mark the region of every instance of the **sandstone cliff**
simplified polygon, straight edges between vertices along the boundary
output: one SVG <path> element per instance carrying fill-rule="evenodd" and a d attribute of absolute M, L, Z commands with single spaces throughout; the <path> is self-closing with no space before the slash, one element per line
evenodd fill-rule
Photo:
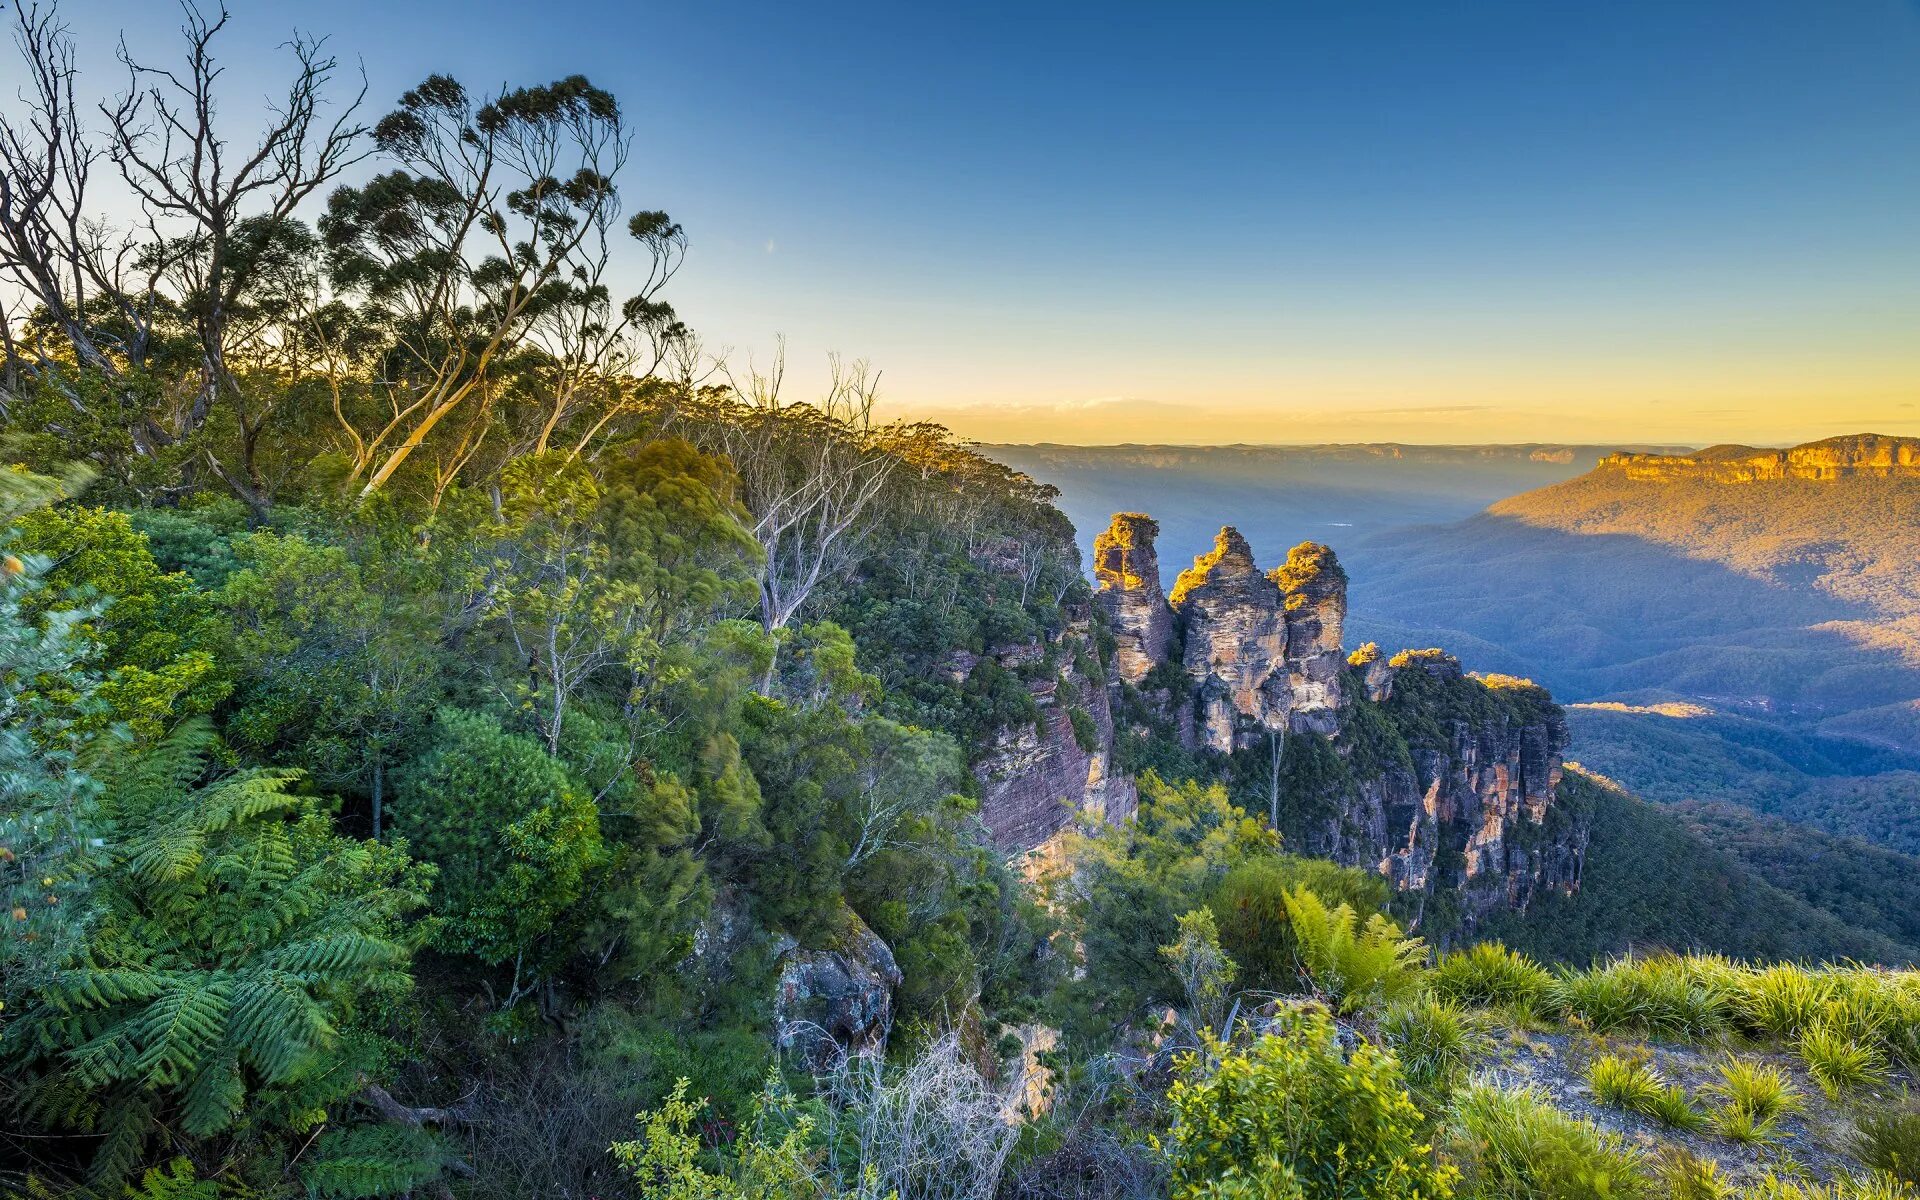
<path fill-rule="evenodd" d="M 1035 719 L 1003 727 L 973 768 L 981 793 L 981 818 L 998 849 L 1010 853 L 1034 851 L 1075 820 L 1125 819 L 1135 804 L 1132 780 L 1112 773 L 1113 722 L 1108 679 L 1098 668 L 1089 613 L 1052 644 L 1024 643 L 996 648 L 987 655 L 999 668 L 1013 672 L 1033 703 Z M 961 654 L 949 666 L 961 678 L 980 668 L 981 658 Z"/>
<path fill-rule="evenodd" d="M 1114 641 L 1113 671 L 1123 683 L 1139 684 L 1153 667 L 1167 657 L 1172 638 L 1173 614 L 1162 588 L 1154 542 L 1159 527 L 1150 517 L 1136 513 L 1116 513 L 1108 529 L 1097 536 L 1094 545 L 1095 595 L 1105 611 Z"/>
<path fill-rule="evenodd" d="M 1184 630 L 1183 666 L 1195 684 L 1197 700 L 1195 716 L 1205 746 L 1224 753 L 1253 744 L 1259 732 L 1284 726 L 1288 701 L 1286 669 L 1286 621 L 1279 587 L 1257 568 L 1246 540 L 1232 526 L 1221 529 L 1212 552 L 1201 556 L 1177 578 L 1170 600 Z"/>
<path fill-rule="evenodd" d="M 1098 642 L 1098 629 L 1071 629 L 1056 647 L 1020 647 L 1002 657 L 1047 655 L 1068 663 L 1055 680 L 1028 670 L 1040 717 L 1032 726 L 1006 729 L 981 767 L 984 818 L 1003 850 L 1038 849 L 1080 813 L 1119 820 L 1132 809 L 1132 782 L 1116 772 L 1116 712 L 1129 745 L 1174 744 L 1232 787 L 1241 806 L 1270 815 L 1292 849 L 1379 871 L 1412 895 L 1439 935 L 1495 910 L 1523 907 L 1544 889 L 1576 889 L 1586 840 L 1585 817 L 1557 797 L 1566 723 L 1546 692 L 1524 681 L 1466 676 L 1456 660 L 1438 651 L 1408 651 L 1387 658 L 1371 645 L 1349 657 L 1342 646 L 1348 580 L 1330 547 L 1304 542 L 1272 570 L 1263 572 L 1245 538 L 1229 526 L 1161 598 L 1153 521 L 1141 514 L 1120 514 L 1096 542 L 1096 595 L 1112 648 L 1105 677 L 1074 648 Z M 1079 707 L 1098 737 L 1090 747 L 1074 739 L 1070 708 Z"/>
<path fill-rule="evenodd" d="M 1611 454 L 1600 461 L 1599 470 L 1617 472 L 1634 481 L 1660 481 L 1698 479 L 1730 483 L 1747 483 L 1787 479 L 1830 480 L 1859 476 L 1871 477 L 1920 476 L 1920 439 L 1861 433 L 1832 438 L 1787 449 L 1762 449 L 1733 445 L 1716 446 L 1691 454 Z"/>

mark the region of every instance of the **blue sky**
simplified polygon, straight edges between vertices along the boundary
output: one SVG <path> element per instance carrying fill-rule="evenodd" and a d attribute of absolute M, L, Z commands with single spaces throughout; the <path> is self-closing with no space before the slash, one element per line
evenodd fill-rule
<path fill-rule="evenodd" d="M 982 438 L 1112 441 L 1526 440 L 1781 441 L 1863 428 L 1920 434 L 1920 15 L 1912 0 L 1613 0 L 1609 3 L 1373 1 L 1254 5 L 574 4 L 233 0 L 231 115 L 258 101 L 289 28 L 331 34 L 336 51 L 363 60 L 379 107 L 431 70 L 483 87 L 583 72 L 619 95 L 638 139 L 624 188 L 631 205 L 666 208 L 687 227 L 693 249 L 670 297 L 712 348 L 764 355 L 784 333 L 803 389 L 830 349 L 874 360 L 894 411 L 936 416 Z M 93 61 L 107 60 L 114 27 L 144 50 L 169 40 L 177 18 L 156 0 L 68 4 Z"/>

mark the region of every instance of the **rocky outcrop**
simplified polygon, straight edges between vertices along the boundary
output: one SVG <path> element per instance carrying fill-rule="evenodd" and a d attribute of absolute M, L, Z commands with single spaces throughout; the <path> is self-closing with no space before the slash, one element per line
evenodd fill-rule
<path fill-rule="evenodd" d="M 1202 742 L 1208 748 L 1224 753 L 1253 743 L 1255 731 L 1283 728 L 1290 697 L 1287 690 L 1286 647 L 1287 631 L 1280 587 L 1256 567 L 1249 544 L 1235 528 L 1223 527 L 1212 551 L 1201 556 L 1177 578 L 1170 601 L 1180 620 L 1184 637 L 1183 666 L 1195 685 L 1197 725 Z"/>
<path fill-rule="evenodd" d="M 1726 483 L 1747 483 L 1791 479 L 1826 481 L 1850 477 L 1920 477 L 1920 439 L 1862 433 L 1832 438 L 1787 449 L 1764 449 L 1733 445 L 1716 446 L 1690 454 L 1613 454 L 1600 459 L 1598 470 L 1618 472 L 1635 481 L 1705 480 Z"/>
<path fill-rule="evenodd" d="M 1501 909 L 1525 907 L 1542 890 L 1577 888 L 1586 835 L 1581 816 L 1556 802 L 1567 725 L 1546 692 L 1524 681 L 1470 676 L 1441 651 L 1405 651 L 1389 658 L 1369 643 L 1349 657 L 1342 646 L 1349 582 L 1332 549 L 1317 543 L 1298 544 L 1274 569 L 1263 571 L 1245 538 L 1229 526 L 1162 597 L 1153 521 L 1141 513 L 1121 513 L 1096 541 L 1094 595 L 1114 648 L 1104 670 L 1092 658 L 1095 612 L 1081 613 L 1059 637 L 956 658 L 954 676 L 992 669 L 1020 679 L 1036 716 L 1004 727 L 976 765 L 982 816 L 999 850 L 1043 860 L 1070 824 L 1129 817 L 1136 802 L 1132 780 L 1114 773 L 1115 713 L 1124 710 L 1130 737 L 1176 741 L 1188 751 L 1263 756 L 1255 763 L 1222 762 L 1219 778 L 1262 782 L 1260 795 L 1238 797 L 1249 810 L 1273 814 L 1290 849 L 1380 871 L 1404 892 L 1441 899 L 1448 929 Z"/>
<path fill-rule="evenodd" d="M 842 930 L 826 947 L 804 948 L 790 944 L 779 957 L 775 1005 L 776 1039 L 781 1051 L 793 1053 L 813 1071 L 828 1069 L 843 1055 L 882 1051 L 893 1019 L 893 991 L 904 978 L 888 945 L 851 910 L 844 911 Z"/>
<path fill-rule="evenodd" d="M 1051 647 L 1029 642 L 1001 649 L 990 657 L 998 668 L 1014 674 L 1034 704 L 1035 719 L 1002 727 L 972 769 L 980 788 L 981 818 L 998 850 L 1012 854 L 1039 848 L 1074 821 L 1124 820 L 1134 810 L 1133 780 L 1112 773 L 1113 720 L 1107 679 L 1095 672 L 1090 624 L 1079 622 Z M 966 671 L 979 669 L 979 659 L 970 660 Z"/>
<path fill-rule="evenodd" d="M 1282 594 L 1286 630 L 1287 716 L 1290 730 L 1330 736 L 1338 729 L 1346 655 L 1341 643 L 1347 606 L 1347 577 L 1329 546 L 1310 542 L 1293 547 L 1283 565 L 1269 575 Z"/>
<path fill-rule="evenodd" d="M 1173 614 L 1162 588 L 1154 543 L 1159 527 L 1151 518 L 1139 513 L 1118 513 L 1094 541 L 1094 570 L 1097 598 L 1105 611 L 1114 640 L 1113 671 L 1124 683 L 1139 684 L 1153 667 L 1167 658 L 1173 632 Z"/>
<path fill-rule="evenodd" d="M 1402 891 L 1449 895 L 1470 920 L 1504 908 L 1524 908 L 1542 889 L 1577 889 L 1586 833 L 1574 818 L 1555 807 L 1568 731 L 1563 717 L 1544 690 L 1519 679 L 1465 677 L 1457 659 L 1436 650 L 1404 652 L 1387 661 L 1383 704 L 1400 729 L 1409 731 L 1409 762 L 1362 783 L 1351 829 L 1357 841 L 1334 855 L 1353 862 L 1374 862 Z"/>
<path fill-rule="evenodd" d="M 1343 647 L 1348 579 L 1331 548 L 1311 541 L 1294 547 L 1279 566 L 1263 574 L 1246 539 L 1229 526 L 1174 584 L 1169 602 L 1187 694 L 1131 691 L 1130 705 L 1160 706 L 1159 729 L 1190 748 L 1228 755 L 1280 755 L 1278 769 L 1222 766 L 1223 778 L 1270 778 L 1265 796 L 1240 798 L 1247 807 L 1273 813 L 1292 849 L 1378 870 L 1404 892 L 1447 898 L 1443 909 L 1468 925 L 1491 911 L 1527 905 L 1541 890 L 1577 888 L 1586 835 L 1580 816 L 1555 803 L 1567 733 L 1563 715 L 1544 691 L 1523 680 L 1471 677 L 1441 651 L 1408 651 L 1387 658 L 1371 643 L 1349 657 Z M 1150 612 L 1139 550 L 1152 544 L 1143 516 L 1125 513 L 1101 541 L 1109 548 L 1109 614 L 1122 614 L 1132 632 L 1115 643 L 1148 644 L 1139 634 Z M 1134 663 L 1125 682 L 1144 679 L 1158 663 Z"/>

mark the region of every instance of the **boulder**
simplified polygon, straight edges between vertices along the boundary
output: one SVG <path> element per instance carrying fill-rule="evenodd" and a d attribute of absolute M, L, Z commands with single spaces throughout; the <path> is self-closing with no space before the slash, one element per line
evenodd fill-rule
<path fill-rule="evenodd" d="M 792 946 L 779 956 L 775 1007 L 776 1039 L 781 1051 L 796 1054 L 811 1070 L 824 1071 L 845 1055 L 883 1051 L 893 1018 L 893 993 L 904 978 L 888 945 L 851 910 L 845 910 L 839 934 L 819 948 Z"/>

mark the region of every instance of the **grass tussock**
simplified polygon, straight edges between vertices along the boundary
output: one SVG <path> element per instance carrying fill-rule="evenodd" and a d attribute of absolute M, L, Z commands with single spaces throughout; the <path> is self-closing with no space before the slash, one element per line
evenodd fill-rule
<path fill-rule="evenodd" d="M 1857 1119 L 1853 1151 L 1862 1163 L 1911 1187 L 1920 1188 L 1920 1105 L 1908 1095 L 1899 1105 L 1860 1113 Z"/>
<path fill-rule="evenodd" d="M 1461 1165 L 1464 1185 L 1459 1194 L 1483 1200 L 1652 1200 L 1663 1193 L 1644 1157 L 1598 1127 L 1554 1109 L 1539 1093 L 1526 1089 L 1509 1091 L 1478 1084 L 1462 1092 L 1454 1108 L 1450 1149 Z"/>
<path fill-rule="evenodd" d="M 1481 1017 L 1451 1000 L 1428 994 L 1390 1005 L 1379 1019 L 1380 1038 L 1395 1051 L 1407 1080 L 1416 1088 L 1446 1091 L 1463 1078 L 1476 1056 L 1484 1052 L 1490 1042 Z"/>

